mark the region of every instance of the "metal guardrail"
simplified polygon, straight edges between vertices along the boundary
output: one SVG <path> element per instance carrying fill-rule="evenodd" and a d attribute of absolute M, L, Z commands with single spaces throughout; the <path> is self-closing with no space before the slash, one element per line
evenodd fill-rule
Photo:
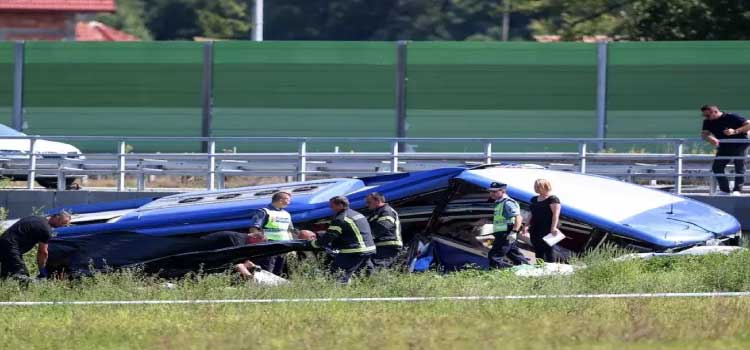
<path fill-rule="evenodd" d="M 432 169 L 441 167 L 487 164 L 495 162 L 534 162 L 556 169 L 624 178 L 633 181 L 637 179 L 660 179 L 672 182 L 674 192 L 682 194 L 684 180 L 688 178 L 709 179 L 709 191 L 713 192 L 715 175 L 711 173 L 709 164 L 715 157 L 710 154 L 688 154 L 684 152 L 686 144 L 701 142 L 699 139 L 569 138 L 505 138 L 487 139 L 465 138 L 350 138 L 332 137 L 328 138 L 272 137 L 129 137 L 95 136 L 5 136 L 0 139 L 29 140 L 29 152 L 0 160 L 0 175 L 27 176 L 29 189 L 35 189 L 34 179 L 56 177 L 59 190 L 65 190 L 65 179 L 74 176 L 97 175 L 116 175 L 118 191 L 126 191 L 126 175 L 136 175 L 138 191 L 145 189 L 147 175 L 162 175 L 206 176 L 206 189 L 212 190 L 224 187 L 224 177 L 240 175 L 293 177 L 300 182 L 311 176 L 358 176 Z M 117 145 L 117 153 L 69 154 L 63 157 L 36 151 L 40 139 L 59 141 L 111 141 Z M 206 145 L 207 153 L 127 153 L 127 144 L 139 141 L 178 142 L 190 141 Z M 216 153 L 216 142 L 255 143 L 271 142 L 296 144 L 298 152 L 246 153 Z M 307 147 L 310 142 L 343 143 L 376 143 L 389 145 L 390 152 L 308 152 Z M 628 144 L 669 145 L 675 151 L 668 153 L 623 153 L 589 152 L 589 145 L 604 145 Z M 429 143 L 482 144 L 484 152 L 403 152 L 404 144 Z M 493 152 L 493 144 L 512 144 L 539 145 L 560 144 L 577 145 L 578 152 L 537 152 L 521 153 Z M 726 141 L 732 143 L 750 143 L 748 140 Z M 746 157 L 722 157 L 729 159 Z"/>

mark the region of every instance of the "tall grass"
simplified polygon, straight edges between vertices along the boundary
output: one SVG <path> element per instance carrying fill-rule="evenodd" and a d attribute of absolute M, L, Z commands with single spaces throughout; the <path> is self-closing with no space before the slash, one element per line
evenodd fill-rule
<path fill-rule="evenodd" d="M 667 257 L 648 260 L 638 259 L 617 261 L 612 258 L 621 255 L 623 251 L 607 248 L 592 253 L 573 263 L 587 266 L 572 275 L 532 278 L 518 277 L 508 270 L 485 271 L 469 270 L 446 274 L 436 271 L 417 274 L 405 274 L 389 271 L 380 271 L 368 277 L 361 276 L 346 286 L 337 285 L 316 261 L 306 261 L 293 265 L 289 284 L 272 288 L 255 285 L 251 282 L 240 281 L 233 274 L 194 275 L 178 280 L 167 281 L 144 275 L 134 270 L 96 274 L 92 277 L 74 281 L 60 280 L 43 281 L 26 287 L 14 281 L 0 281 L 0 300 L 72 300 L 234 298 L 282 298 L 327 297 L 497 295 L 604 293 L 750 291 L 750 252 L 742 251 L 727 255 L 716 254 L 701 256 Z M 164 288 L 166 282 L 173 284 L 172 288 Z"/>

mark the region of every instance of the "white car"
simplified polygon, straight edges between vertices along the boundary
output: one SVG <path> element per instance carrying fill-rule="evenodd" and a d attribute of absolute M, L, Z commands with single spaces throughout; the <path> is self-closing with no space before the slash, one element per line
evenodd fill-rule
<path fill-rule="evenodd" d="M 30 140 L 24 139 L 2 139 L 6 136 L 27 136 L 27 135 L 4 125 L 0 124 L 0 176 L 4 177 L 8 177 L 14 180 L 25 181 L 28 175 L 17 173 L 20 168 L 27 169 L 28 155 L 30 152 Z M 35 153 L 37 153 L 37 159 L 62 159 L 63 157 L 69 159 L 82 159 L 81 151 L 74 146 L 66 143 L 38 139 L 35 143 Z M 35 176 L 36 181 L 42 186 L 48 188 L 57 188 L 57 176 L 53 173 L 45 172 L 40 169 Z M 66 188 L 70 188 L 73 183 L 79 176 L 66 176 Z M 11 169 L 15 170 L 15 173 L 8 173 Z"/>

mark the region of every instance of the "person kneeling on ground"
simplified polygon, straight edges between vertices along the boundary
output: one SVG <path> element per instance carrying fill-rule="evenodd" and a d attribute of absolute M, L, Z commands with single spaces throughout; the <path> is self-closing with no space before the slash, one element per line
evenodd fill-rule
<path fill-rule="evenodd" d="M 47 274 L 46 266 L 48 254 L 48 247 L 47 243 L 54 235 L 54 228 L 66 226 L 70 223 L 71 216 L 68 212 L 62 211 L 46 218 L 35 216 L 31 216 L 20 219 L 5 231 L 0 238 L 0 278 L 14 278 L 26 281 L 30 280 L 28 270 L 23 260 L 23 255 L 38 244 L 37 261 L 39 269 L 39 277 L 46 278 Z"/>

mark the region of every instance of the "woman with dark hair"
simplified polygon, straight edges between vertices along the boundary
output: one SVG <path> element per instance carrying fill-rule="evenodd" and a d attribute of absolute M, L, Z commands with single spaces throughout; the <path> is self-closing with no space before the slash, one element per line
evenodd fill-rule
<path fill-rule="evenodd" d="M 560 201 L 558 197 L 551 194 L 552 188 L 551 183 L 545 179 L 537 179 L 534 184 L 534 190 L 539 195 L 532 198 L 530 204 L 530 209 L 531 215 L 529 219 L 528 231 L 537 259 L 541 259 L 546 262 L 553 262 L 556 260 L 554 256 L 552 247 L 545 242 L 543 238 L 549 234 L 557 235 L 562 234 L 558 228 L 561 209 Z"/>

